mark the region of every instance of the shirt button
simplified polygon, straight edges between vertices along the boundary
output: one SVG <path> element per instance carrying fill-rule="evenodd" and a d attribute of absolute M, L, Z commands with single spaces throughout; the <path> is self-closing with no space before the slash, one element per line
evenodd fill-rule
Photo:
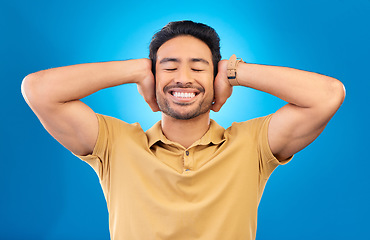
<path fill-rule="evenodd" d="M 186 151 L 186 156 L 189 156 L 189 151 Z"/>

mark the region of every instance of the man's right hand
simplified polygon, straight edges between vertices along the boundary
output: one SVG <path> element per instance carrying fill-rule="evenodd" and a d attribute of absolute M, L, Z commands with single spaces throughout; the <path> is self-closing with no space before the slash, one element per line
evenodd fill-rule
<path fill-rule="evenodd" d="M 151 69 L 152 69 L 152 61 L 149 59 L 140 59 L 143 61 L 143 65 L 145 69 L 143 78 L 139 79 L 138 80 L 137 85 L 139 93 L 143 96 L 144 99 L 148 104 L 153 112 L 160 111 L 159 107 L 157 103 L 156 96 L 155 79 Z"/>

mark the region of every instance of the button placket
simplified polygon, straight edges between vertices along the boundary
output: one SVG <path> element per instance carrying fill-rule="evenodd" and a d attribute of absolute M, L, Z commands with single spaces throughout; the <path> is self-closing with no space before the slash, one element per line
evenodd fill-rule
<path fill-rule="evenodd" d="M 193 169 L 193 164 L 191 151 L 189 149 L 184 151 L 184 157 L 183 155 L 184 161 L 184 171 L 189 171 Z"/>

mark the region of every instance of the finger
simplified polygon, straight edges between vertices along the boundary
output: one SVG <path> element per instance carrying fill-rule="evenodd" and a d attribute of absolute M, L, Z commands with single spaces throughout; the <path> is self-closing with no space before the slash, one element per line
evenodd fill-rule
<path fill-rule="evenodd" d="M 211 109 L 212 111 L 217 112 L 221 109 L 220 108 L 217 103 L 217 106 L 216 103 L 214 104 L 213 105 Z"/>
<path fill-rule="evenodd" d="M 214 112 L 218 112 L 224 104 L 226 101 L 226 99 L 217 99 L 214 104 L 213 103 L 212 109 Z"/>
<path fill-rule="evenodd" d="M 155 96 L 151 95 L 152 96 L 145 97 L 144 99 L 147 103 L 153 112 L 161 111 L 160 110 L 156 100 Z"/>
<path fill-rule="evenodd" d="M 155 101 L 150 104 L 149 105 L 151 109 L 153 112 L 157 112 L 161 110 L 160 109 L 156 101 Z"/>
<path fill-rule="evenodd" d="M 148 88 L 150 89 L 148 92 L 144 93 L 144 99 L 147 103 L 153 112 L 156 112 L 160 110 L 158 105 L 157 102 L 155 93 L 152 88 Z"/>
<path fill-rule="evenodd" d="M 221 109 L 222 105 L 218 104 L 214 104 L 212 108 L 212 111 L 217 112 Z"/>

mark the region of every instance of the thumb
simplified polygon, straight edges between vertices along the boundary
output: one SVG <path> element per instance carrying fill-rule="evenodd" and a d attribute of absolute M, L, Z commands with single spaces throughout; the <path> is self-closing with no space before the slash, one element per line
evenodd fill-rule
<path fill-rule="evenodd" d="M 215 101 L 213 105 L 212 106 L 211 110 L 215 112 L 218 112 L 224 104 L 226 101 L 226 99 L 222 100 L 224 99 L 217 98 L 219 99 L 215 99 Z"/>
<path fill-rule="evenodd" d="M 153 112 L 155 112 L 160 111 L 159 106 L 158 106 L 155 94 L 155 90 L 153 85 L 148 88 L 146 87 L 142 87 L 139 85 L 137 85 L 139 93 L 141 94 L 145 101 L 149 106 Z"/>

